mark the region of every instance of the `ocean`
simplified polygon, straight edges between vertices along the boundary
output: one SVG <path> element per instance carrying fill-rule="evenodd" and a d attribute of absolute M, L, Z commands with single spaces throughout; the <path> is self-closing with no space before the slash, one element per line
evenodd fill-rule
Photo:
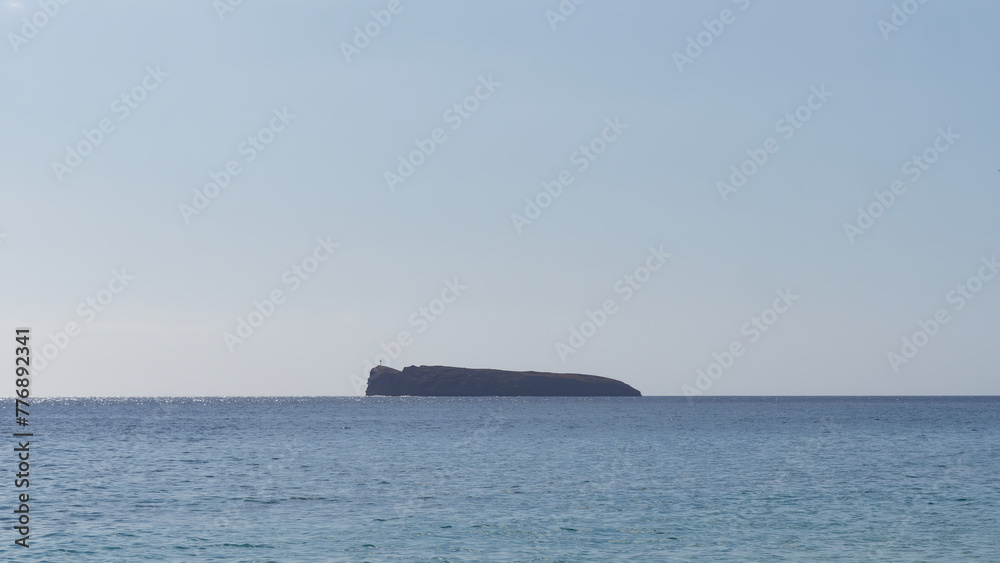
<path fill-rule="evenodd" d="M 14 488 L 17 439 L 8 434 L 0 505 L 7 515 L 0 556 L 4 560 L 61 561 L 806 561 L 1000 561 L 1000 398 L 430 398 L 359 398 L 50 399 L 33 401 L 30 425 L 30 548 L 14 546 L 18 489 Z M 3 415 L 15 433 L 12 399 L 4 399 Z"/>

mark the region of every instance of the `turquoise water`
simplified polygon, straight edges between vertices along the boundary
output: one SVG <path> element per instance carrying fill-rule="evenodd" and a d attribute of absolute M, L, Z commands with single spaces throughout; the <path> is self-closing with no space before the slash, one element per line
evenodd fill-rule
<path fill-rule="evenodd" d="M 38 561 L 189 560 L 276 561 L 666 561 L 686 558 L 717 561 L 1000 561 L 1000 400 L 967 398 L 688 399 L 652 398 L 417 398 L 46 400 L 32 406 L 30 549 L 14 547 L 12 524 L 5 527 L 0 557 Z M 0 504 L 9 516 L 13 507 L 14 438 L 0 461 L 6 473 Z M 11 400 L 3 401 L 3 417 L 12 422 Z"/>

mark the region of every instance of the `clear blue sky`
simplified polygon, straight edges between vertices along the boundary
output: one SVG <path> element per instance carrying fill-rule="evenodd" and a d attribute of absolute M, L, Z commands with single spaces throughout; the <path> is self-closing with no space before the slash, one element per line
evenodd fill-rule
<path fill-rule="evenodd" d="M 960 308 L 948 293 L 982 271 L 981 259 L 1000 252 L 997 76 L 1000 6 L 994 2 L 929 0 L 885 37 L 878 20 L 892 21 L 893 1 L 840 2 L 584 2 L 561 22 L 546 15 L 559 1 L 447 2 L 400 0 L 401 11 L 347 61 L 343 49 L 387 2 L 246 2 L 220 17 L 211 1 L 71 2 L 49 18 L 35 1 L 1 0 L 0 202 L 0 327 L 11 336 L 2 353 L 13 357 L 13 327 L 33 327 L 35 357 L 53 337 L 65 345 L 34 378 L 35 393 L 49 395 L 351 395 L 367 361 L 405 329 L 412 340 L 389 365 L 436 364 L 601 374 L 624 380 L 648 395 L 677 395 L 737 340 L 744 350 L 704 394 L 998 394 L 996 339 L 1000 326 L 1000 275 Z M 206 209 L 186 222 L 179 208 L 232 160 L 241 171 Z M 743 187 L 723 200 L 716 185 L 773 136 L 777 149 Z M 843 228 L 899 178 L 905 190 L 870 228 L 850 242 Z M 385 175 L 439 127 L 446 137 L 408 179 L 390 191 Z M 574 179 L 520 234 L 511 218 L 565 169 Z M 245 342 L 227 345 L 224 336 L 276 289 L 285 299 Z M 941 308 L 950 320 L 896 372 L 889 357 Z M 556 349 L 609 298 L 617 311 L 564 362 Z M 915 183 L 902 167 L 949 128 L 958 136 Z M 636 271 L 659 246 L 672 255 L 627 301 L 615 282 Z M 72 172 L 59 174 L 52 168 L 104 121 L 114 128 Z M 573 154 L 617 118 L 627 126 L 583 172 Z M 745 326 L 788 288 L 799 298 L 756 340 Z M 729 24 L 680 72 L 676 57 L 727 8 Z M 833 93 L 788 140 L 778 121 L 810 101 L 812 87 Z M 308 278 L 295 283 L 284 273 L 314 254 L 319 236 L 339 244 Z M 419 317 L 456 277 L 465 288 L 432 322 Z M 271 124 L 280 129 L 251 162 L 245 140 Z M 476 109 L 460 120 L 445 112 L 464 101 Z M 138 103 L 114 102 L 144 83 Z M 79 304 L 113 297 L 100 313 Z M 123 267 L 132 279 L 125 288 L 112 280 Z M 59 336 L 69 321 L 81 327 L 76 337 Z M 22 18 L 46 23 L 33 34 Z"/>

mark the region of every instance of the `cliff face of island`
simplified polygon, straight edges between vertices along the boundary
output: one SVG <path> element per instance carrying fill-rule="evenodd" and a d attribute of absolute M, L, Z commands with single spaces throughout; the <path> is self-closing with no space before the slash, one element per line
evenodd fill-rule
<path fill-rule="evenodd" d="M 402 371 L 383 366 L 378 366 L 371 369 L 366 392 L 367 396 L 621 396 L 642 396 L 639 391 L 618 380 L 591 375 L 536 372 L 519 372 L 488 369 L 472 369 L 442 366 L 407 366 Z"/>

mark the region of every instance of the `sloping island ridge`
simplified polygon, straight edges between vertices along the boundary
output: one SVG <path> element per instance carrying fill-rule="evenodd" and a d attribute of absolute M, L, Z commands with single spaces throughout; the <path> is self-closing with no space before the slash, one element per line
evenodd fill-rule
<path fill-rule="evenodd" d="M 490 369 L 476 369 L 442 366 L 408 366 L 401 371 L 385 366 L 377 366 L 371 369 L 366 392 L 366 396 L 636 396 L 642 396 L 638 390 L 618 380 L 592 375 L 551 373 L 527 371 L 521 372 Z"/>

